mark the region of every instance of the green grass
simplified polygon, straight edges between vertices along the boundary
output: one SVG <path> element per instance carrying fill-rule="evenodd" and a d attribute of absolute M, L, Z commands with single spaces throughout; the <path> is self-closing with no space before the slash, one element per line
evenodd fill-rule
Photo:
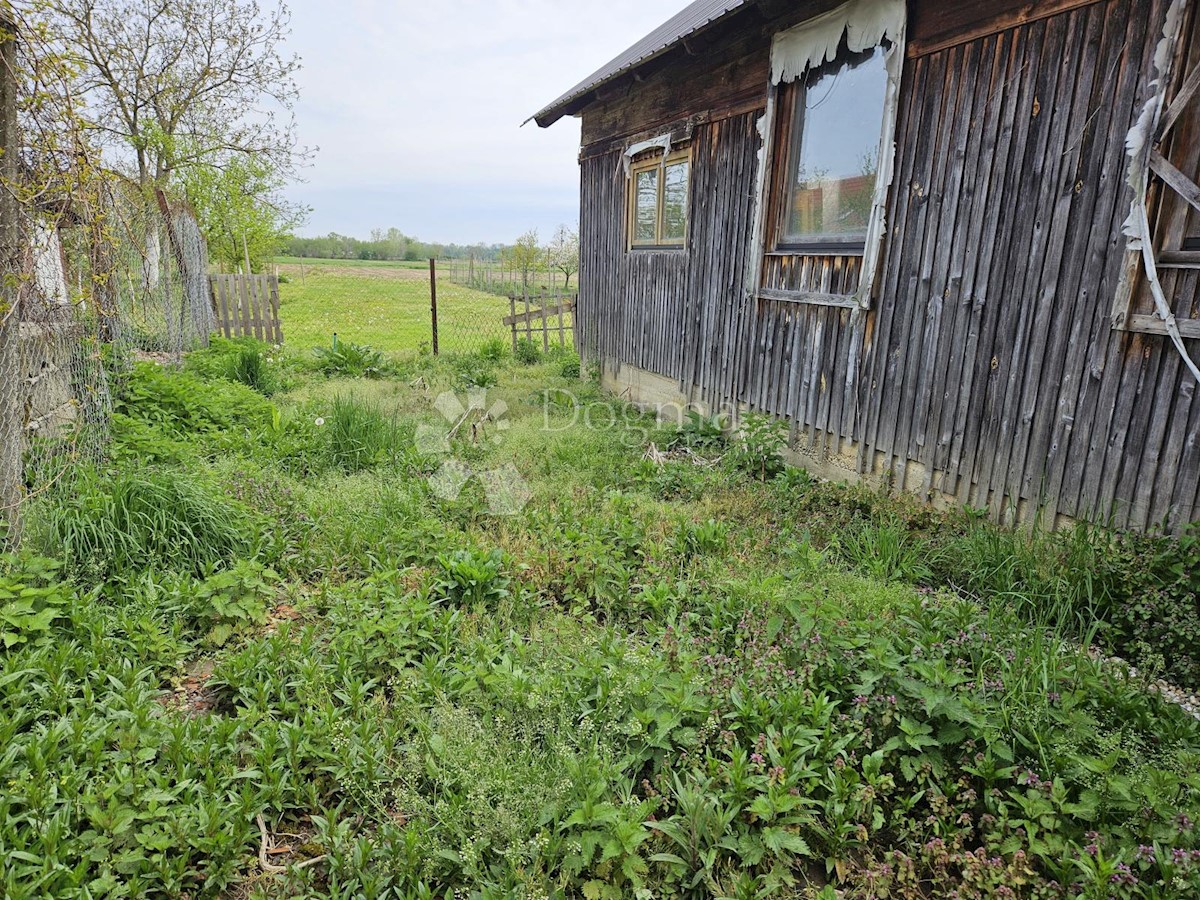
<path fill-rule="evenodd" d="M 282 256 L 275 258 L 272 263 L 283 266 L 322 267 L 355 268 L 381 268 L 428 271 L 428 260 L 371 260 L 349 259 L 326 259 Z"/>
<path fill-rule="evenodd" d="M 182 373 L 141 365 L 130 374 L 113 428 L 119 451 L 102 470 L 72 473 L 30 502 L 27 556 L 0 558 L 0 892 L 6 898 L 184 897 L 624 900 L 628 898 L 1107 898 L 1159 900 L 1200 894 L 1200 724 L 1119 668 L 1091 655 L 1071 614 L 1157 597 L 1189 656 L 1194 545 L 1089 532 L 1027 537 L 856 487 L 822 484 L 777 460 L 778 434 L 754 419 L 739 442 L 699 419 L 673 432 L 546 362 L 411 358 L 373 380 L 323 375 L 289 363 L 270 399 L 228 379 L 244 340 L 192 355 Z M 491 489 L 516 471 L 529 492 L 511 515 L 493 515 Z M 468 403 L 467 383 L 488 383 L 483 416 L 434 406 L 449 391 Z M 435 489 L 449 459 L 468 477 L 451 492 Z M 691 450 L 661 463 L 644 458 L 648 443 Z"/>
<path fill-rule="evenodd" d="M 401 266 L 364 265 L 347 267 L 347 271 L 312 270 L 302 279 L 296 276 L 280 286 L 281 320 L 287 347 L 305 349 L 330 345 L 334 332 L 342 339 L 387 352 L 415 353 L 431 343 L 429 280 L 389 277 L 388 271 L 395 273 Z M 473 351 L 489 339 L 511 340 L 509 328 L 501 323 L 509 313 L 509 303 L 494 296 L 455 285 L 440 283 L 438 295 L 439 343 L 445 351 Z M 331 267 L 342 261 L 331 261 Z"/>

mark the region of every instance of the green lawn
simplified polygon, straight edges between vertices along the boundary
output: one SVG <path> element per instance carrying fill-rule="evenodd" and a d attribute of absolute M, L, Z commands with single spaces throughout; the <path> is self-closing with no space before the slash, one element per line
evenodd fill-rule
<path fill-rule="evenodd" d="M 304 349 L 329 344 L 335 331 L 341 339 L 367 345 L 386 352 L 415 352 L 431 342 L 429 279 L 405 276 L 409 274 L 401 265 L 353 265 L 354 261 L 330 261 L 303 275 L 289 274 L 287 282 L 280 285 L 282 326 L 287 346 Z M 452 284 L 439 283 L 439 334 L 441 350 L 450 351 L 476 350 L 490 338 L 510 339 L 512 333 L 501 321 L 509 312 L 508 302 L 491 295 Z"/>

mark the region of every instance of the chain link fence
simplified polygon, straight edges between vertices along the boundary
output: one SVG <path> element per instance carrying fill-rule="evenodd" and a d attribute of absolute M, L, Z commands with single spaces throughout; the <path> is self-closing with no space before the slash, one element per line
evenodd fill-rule
<path fill-rule="evenodd" d="M 477 353 L 488 348 L 512 349 L 516 333 L 548 348 L 573 346 L 571 313 L 546 324 L 549 333 L 543 337 L 543 323 L 535 315 L 545 305 L 555 309 L 571 296 L 549 290 L 549 284 L 532 288 L 527 294 L 484 290 L 468 282 L 472 274 L 464 261 L 387 262 L 346 260 L 307 260 L 276 265 L 280 283 L 280 317 L 287 347 L 299 351 L 330 346 L 335 339 L 402 356 L 436 352 L 445 355 Z M 533 312 L 533 318 L 518 325 L 511 321 L 514 314 Z"/>

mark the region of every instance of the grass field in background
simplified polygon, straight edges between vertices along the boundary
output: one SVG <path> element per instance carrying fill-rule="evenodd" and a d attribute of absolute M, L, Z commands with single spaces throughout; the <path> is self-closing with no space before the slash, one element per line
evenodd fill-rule
<path fill-rule="evenodd" d="M 386 352 L 414 352 L 431 343 L 429 279 L 397 277 L 396 269 L 407 264 L 335 260 L 308 269 L 302 279 L 298 272 L 282 271 L 289 279 L 280 285 L 282 327 L 287 345 L 301 349 L 329 345 L 335 332 L 344 340 L 367 345 Z M 510 331 L 501 321 L 509 312 L 508 302 L 495 296 L 439 280 L 439 337 L 442 350 L 475 350 L 489 338 L 510 339 Z"/>
<path fill-rule="evenodd" d="M 293 257 L 277 257 L 273 262 L 283 267 L 294 266 L 317 267 L 360 268 L 386 268 L 397 269 L 428 270 L 428 260 L 404 261 L 391 261 L 348 259 L 328 259 Z"/>

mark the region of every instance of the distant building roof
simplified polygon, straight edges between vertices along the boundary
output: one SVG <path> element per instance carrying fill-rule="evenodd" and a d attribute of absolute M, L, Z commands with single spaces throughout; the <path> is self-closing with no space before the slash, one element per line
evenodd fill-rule
<path fill-rule="evenodd" d="M 533 116 L 539 126 L 547 127 L 571 111 L 569 107 L 595 89 L 663 54 L 685 39 L 747 4 L 753 0 L 697 0 Z"/>

